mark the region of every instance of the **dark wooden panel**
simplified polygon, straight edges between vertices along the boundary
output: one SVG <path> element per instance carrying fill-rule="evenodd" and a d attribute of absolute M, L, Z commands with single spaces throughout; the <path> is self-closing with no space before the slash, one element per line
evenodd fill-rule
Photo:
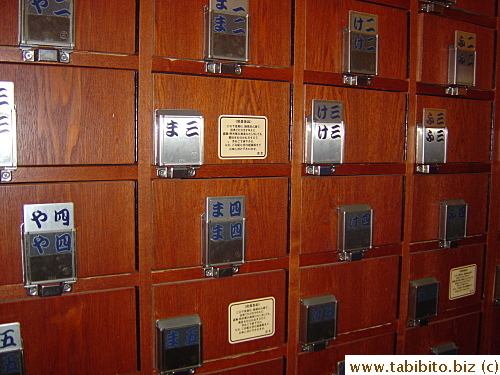
<path fill-rule="evenodd" d="M 155 40 L 154 55 L 159 56 L 203 60 L 204 16 L 204 7 L 209 3 L 204 0 L 191 0 L 188 7 L 185 2 L 169 2 L 167 6 L 163 0 L 155 0 L 154 29 Z M 248 2 L 250 19 L 249 24 L 250 29 L 249 34 L 250 45 L 249 50 L 249 64 L 286 67 L 291 65 L 291 39 L 292 1 L 275 1 L 255 0 Z"/>
<path fill-rule="evenodd" d="M 488 192 L 488 175 L 484 174 L 452 174 L 448 175 L 415 175 L 415 184 L 413 206 L 412 234 L 411 239 L 413 242 L 438 239 L 439 227 L 439 204 L 441 200 L 454 199 L 464 199 L 468 205 L 467 235 L 480 234 L 486 231 L 487 202 Z"/>
<path fill-rule="evenodd" d="M 373 337 L 341 345 L 335 345 L 334 341 L 330 343 L 326 350 L 311 353 L 309 352 L 298 354 L 298 374 L 330 375 L 338 372 L 337 363 L 345 360 L 345 355 L 390 355 L 394 354 L 395 342 L 395 333 L 390 333 L 381 336 Z"/>
<path fill-rule="evenodd" d="M 449 342 L 453 342 L 459 347 L 459 354 L 464 355 L 473 355 L 478 354 L 478 335 L 480 320 L 480 314 L 476 313 L 457 318 L 439 322 L 431 323 L 427 326 L 409 329 L 406 333 L 405 348 L 405 354 L 410 355 L 431 355 L 430 348 Z"/>
<path fill-rule="evenodd" d="M 9 203 L 0 205 L 1 217 L 5 219 L 3 224 L 0 228 L 0 236 L 2 240 L 2 246 L 0 250 L 0 263 L 9 265 L 0 274 L 0 285 L 22 283 L 22 270 L 19 226 L 23 223 L 23 204 L 34 204 L 68 202 L 74 202 L 74 217 L 77 230 L 77 247 L 78 275 L 82 277 L 118 273 L 131 272 L 135 270 L 135 194 L 133 182 L 124 181 L 122 182 L 104 182 L 48 184 L 0 186 L 0 201 Z"/>
<path fill-rule="evenodd" d="M 288 184 L 286 178 L 264 179 L 232 179 L 153 181 L 153 224 L 155 229 L 153 234 L 154 248 L 154 269 L 175 268 L 200 265 L 201 229 L 201 216 L 206 210 L 206 197 L 246 195 L 247 239 L 246 260 L 285 256 L 287 251 L 287 226 Z"/>
<path fill-rule="evenodd" d="M 205 120 L 205 164 L 234 163 L 288 163 L 289 138 L 290 84 L 282 82 L 272 82 L 235 79 L 222 79 L 214 77 L 187 76 L 155 74 L 154 79 L 154 108 L 179 109 L 195 109 L 201 112 Z M 268 155 L 266 159 L 250 160 L 222 160 L 218 158 L 218 123 L 220 115 L 251 115 L 266 116 L 268 120 Z"/>
<path fill-rule="evenodd" d="M 37 297 L 25 301 L 0 304 L 0 323 L 19 322 L 24 346 L 26 374 L 43 374 L 74 375 L 131 373 L 137 371 L 138 362 L 137 357 L 136 316 L 135 308 L 136 304 L 134 288 L 86 294 L 78 294 L 42 299 Z"/>
<path fill-rule="evenodd" d="M 473 246 L 460 247 L 452 249 L 442 249 L 411 254 L 410 259 L 410 280 L 414 280 L 434 276 L 440 283 L 438 314 L 451 309 L 476 303 L 481 302 L 482 292 L 484 249 L 484 245 L 471 245 Z M 476 286 L 474 295 L 450 300 L 450 273 L 451 269 L 470 265 L 476 265 Z"/>
<path fill-rule="evenodd" d="M 154 320 L 194 314 L 198 314 L 203 325 L 204 360 L 208 361 L 214 359 L 276 347 L 284 344 L 286 277 L 285 271 L 276 271 L 272 272 L 240 275 L 227 278 L 166 284 L 153 287 L 154 301 Z M 275 297 L 275 332 L 273 336 L 235 344 L 230 344 L 228 334 L 229 325 L 228 318 L 229 305 L 232 303 L 269 297 Z"/>
<path fill-rule="evenodd" d="M 306 27 L 306 60 L 305 69 L 312 70 L 342 73 L 342 28 L 348 26 L 349 19 L 347 13 L 351 10 L 378 15 L 379 43 L 379 76 L 384 78 L 405 79 L 407 68 L 407 11 L 360 1 L 346 0 L 323 1 L 319 0 L 307 0 Z"/>
<path fill-rule="evenodd" d="M 472 0 L 458 0 L 457 4 L 450 6 L 453 8 L 464 10 L 469 12 L 476 13 L 492 17 L 495 17 L 496 13 L 496 0 L 486 0 L 482 1 Z"/>
<path fill-rule="evenodd" d="M 19 40 L 18 33 L 19 35 L 18 26 L 19 22 L 18 20 L 19 6 L 18 1 L 2 1 L 2 21 L 0 24 L 0 44 L 5 45 L 19 45 Z"/>
<path fill-rule="evenodd" d="M 399 266 L 399 257 L 394 256 L 390 257 L 370 259 L 349 263 L 341 263 L 325 266 L 305 268 L 300 270 L 300 299 L 333 293 L 338 301 L 338 316 L 337 325 L 339 334 L 388 323 L 396 319 L 398 294 Z"/>
<path fill-rule="evenodd" d="M 284 358 L 273 360 L 245 366 L 237 367 L 230 369 L 213 372 L 206 372 L 206 374 L 219 375 L 244 375 L 267 374 L 284 374 Z M 203 368 L 197 369 L 197 373 L 204 373 Z"/>
<path fill-rule="evenodd" d="M 419 50 L 419 69 L 416 80 L 429 83 L 447 84 L 448 70 L 448 55 L 449 45 L 454 45 L 455 41 L 455 30 L 457 30 L 476 34 L 477 38 L 476 51 L 477 51 L 476 64 L 476 88 L 481 89 L 492 89 L 494 58 L 494 30 L 480 26 L 430 14 L 419 14 L 422 30 L 421 39 L 422 49 Z"/>
<path fill-rule="evenodd" d="M 389 163 L 404 162 L 405 124 L 406 95 L 402 93 L 354 89 L 350 88 L 307 85 L 305 109 L 307 115 L 312 115 L 312 100 L 337 100 L 344 101 L 345 131 L 345 163 Z"/>
<path fill-rule="evenodd" d="M 385 244 L 393 244 L 401 241 L 401 219 L 403 195 L 402 176 L 351 176 L 347 177 L 307 177 L 302 179 L 302 223 L 301 230 L 302 246 L 301 253 L 303 254 L 337 250 L 338 226 L 338 205 L 369 204 L 373 210 L 373 246 L 379 246 Z"/>
<path fill-rule="evenodd" d="M 134 72 L 128 71 L 24 65 L 0 65 L 0 80 L 14 82 L 15 98 L 17 114 L 18 165 L 103 164 L 120 164 L 133 163 L 135 159 L 135 85 Z"/>
<path fill-rule="evenodd" d="M 423 108 L 435 108 L 447 110 L 447 126 L 449 131 L 448 138 L 449 145 L 447 155 L 447 162 L 489 162 L 490 158 L 491 127 L 492 111 L 492 103 L 487 101 L 483 101 L 419 95 L 417 105 L 417 121 L 423 122 Z"/>
<path fill-rule="evenodd" d="M 90 1 L 76 1 L 75 20 L 76 50 L 133 54 L 136 50 L 136 3 L 139 4 L 134 0 L 123 0 L 119 1 L 99 0 Z"/>

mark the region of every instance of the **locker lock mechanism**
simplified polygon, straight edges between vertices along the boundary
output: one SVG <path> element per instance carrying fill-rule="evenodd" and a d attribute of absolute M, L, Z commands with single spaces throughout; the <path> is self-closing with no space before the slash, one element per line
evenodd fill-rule
<path fill-rule="evenodd" d="M 343 163 L 344 155 L 344 101 L 312 100 L 313 115 L 306 118 L 305 150 L 304 161 L 306 165 L 306 174 L 310 175 L 327 176 L 331 175 L 335 173 L 336 165 Z"/>
<path fill-rule="evenodd" d="M 156 320 L 157 364 L 158 372 L 162 375 L 194 374 L 197 368 L 201 367 L 203 363 L 202 354 L 202 323 L 199 316 L 197 314 L 192 315 Z"/>
<path fill-rule="evenodd" d="M 0 182 L 11 182 L 13 173 L 17 168 L 16 115 L 14 99 L 14 82 L 0 81 Z"/>
<path fill-rule="evenodd" d="M 208 197 L 206 201 L 206 212 L 202 214 L 201 218 L 202 226 L 202 244 L 201 255 L 205 277 L 223 278 L 232 276 L 239 271 L 239 267 L 245 262 L 246 234 L 246 217 L 245 196 L 227 196 L 222 197 Z"/>
<path fill-rule="evenodd" d="M 67 0 L 63 1 L 57 0 L 33 1 L 29 0 L 21 0 L 20 25 L 20 45 L 23 55 L 23 60 L 32 62 L 39 61 L 66 63 L 70 63 L 70 55 L 75 47 L 74 18 L 74 0 Z"/>
<path fill-rule="evenodd" d="M 204 118 L 199 111 L 193 110 L 182 110 L 156 109 L 156 138 L 155 147 L 157 176 L 161 178 L 184 178 L 195 177 L 196 171 L 204 162 Z"/>
<path fill-rule="evenodd" d="M 209 73 L 218 74 L 242 75 L 242 65 L 249 60 L 249 27 L 248 0 L 210 0 L 209 6 L 205 6 L 205 24 L 204 47 L 204 56 L 206 63 L 205 71 Z"/>
<path fill-rule="evenodd" d="M 38 204 L 24 205 L 24 222 L 21 226 L 22 238 L 22 250 L 24 267 L 23 271 L 26 291 L 29 296 L 39 296 L 43 297 L 56 296 L 72 291 L 72 286 L 77 280 L 76 257 L 76 230 L 74 224 L 73 203 L 66 203 Z"/>
<path fill-rule="evenodd" d="M 430 350 L 430 354 L 435 355 L 458 355 L 458 346 L 453 342 L 448 342 L 431 348 Z"/>
<path fill-rule="evenodd" d="M 437 316 L 438 308 L 439 286 L 439 282 L 434 276 L 416 280 L 410 282 L 409 299 L 408 322 L 409 326 L 414 327 L 426 326 L 429 322 L 431 318 Z"/>
<path fill-rule="evenodd" d="M 302 299 L 300 309 L 300 340 L 303 351 L 310 351 L 314 352 L 324 350 L 331 340 L 335 340 L 337 335 L 337 320 L 338 302 L 333 294 L 319 296 Z"/>
<path fill-rule="evenodd" d="M 417 172 L 422 173 L 437 173 L 441 165 L 446 163 L 447 157 L 448 138 L 447 117 L 447 111 L 444 109 L 424 108 L 423 113 L 423 122 L 417 124 L 416 158 Z"/>
<path fill-rule="evenodd" d="M 466 237 L 468 205 L 463 199 L 453 199 L 451 200 L 444 200 L 440 202 L 439 225 L 439 239 L 441 248 L 453 248 L 458 247 L 460 238 L 461 239 Z"/>
<path fill-rule="evenodd" d="M 476 74 L 476 34 L 455 30 L 455 43 L 449 46 L 448 69 L 448 86 L 444 92 L 449 95 L 458 96 L 465 96 L 469 87 L 475 86 Z"/>
<path fill-rule="evenodd" d="M 370 86 L 371 82 L 371 77 L 378 75 L 379 46 L 378 25 L 378 16 L 371 14 L 353 11 L 349 11 L 349 26 L 343 29 L 343 55 L 342 68 L 344 75 L 344 84 L 366 86 Z"/>
<path fill-rule="evenodd" d="M 357 261 L 363 259 L 366 251 L 372 247 L 373 225 L 373 211 L 368 204 L 359 204 L 355 205 L 344 205 L 338 207 L 338 248 L 340 261 Z"/>
<path fill-rule="evenodd" d="M 456 0 L 420 0 L 420 11 L 424 12 L 429 13 L 443 14 L 445 8 L 450 6 L 454 4 L 456 4 Z"/>

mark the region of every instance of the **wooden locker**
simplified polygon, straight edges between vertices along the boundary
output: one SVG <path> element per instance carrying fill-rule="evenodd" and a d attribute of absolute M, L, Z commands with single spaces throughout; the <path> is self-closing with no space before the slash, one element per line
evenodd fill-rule
<path fill-rule="evenodd" d="M 64 67 L 60 66 L 3 64 L 0 68 L 0 80 L 14 82 L 14 93 L 17 110 L 18 164 L 27 166 L 44 165 L 60 165 L 131 164 L 135 162 L 135 75 L 134 71 Z"/>
<path fill-rule="evenodd" d="M 108 53 L 131 54 L 136 53 L 136 44 L 137 2 L 133 0 L 127 0 L 118 2 L 103 0 L 96 0 L 91 2 L 75 2 L 75 51 L 87 51 Z M 2 25 L 0 27 L 0 45 L 19 46 L 19 24 L 20 2 L 25 0 L 17 1 L 6 1 L 3 5 Z M 43 3 L 39 7 L 49 6 L 49 2 Z"/>
<path fill-rule="evenodd" d="M 248 353 L 278 347 L 285 344 L 285 322 L 286 274 L 284 270 L 270 272 L 236 275 L 229 278 L 196 280 L 158 285 L 153 286 L 154 306 L 154 320 L 189 315 L 198 314 L 203 325 L 203 359 L 207 362 L 229 356 L 238 356 Z M 229 338 L 230 318 L 230 304 L 244 301 L 274 298 L 274 334 L 270 335 L 259 331 L 255 334 L 263 337 L 252 340 L 230 343 Z"/>
<path fill-rule="evenodd" d="M 382 335 L 363 339 L 343 344 L 337 345 L 331 341 L 326 350 L 311 353 L 305 352 L 298 355 L 298 374 L 304 374 L 309 373 L 319 375 L 329 375 L 333 373 L 338 373 L 338 362 L 345 361 L 345 355 L 390 355 L 394 353 L 395 332 Z"/>
<path fill-rule="evenodd" d="M 24 346 L 24 355 L 27 374 L 47 374 L 74 375 L 132 373 L 138 371 L 137 343 L 138 345 L 136 314 L 136 295 L 133 287 L 92 293 L 82 293 L 42 299 L 37 297 L 27 300 L 0 303 L 0 320 L 1 324 L 19 322 Z"/>
<path fill-rule="evenodd" d="M 246 260 L 253 260 L 287 256 L 287 224 L 288 184 L 286 178 L 266 178 L 264 179 L 209 179 L 191 180 L 153 181 L 154 206 L 153 211 L 153 224 L 156 229 L 153 236 L 154 248 L 154 258 L 153 269 L 177 268 L 201 265 L 201 216 L 206 210 L 206 197 L 239 196 L 246 196 L 247 237 Z"/>
<path fill-rule="evenodd" d="M 492 107 L 492 103 L 488 101 L 482 101 L 456 98 L 419 95 L 417 97 L 417 120 L 427 126 L 434 126 L 426 124 L 423 115 L 424 108 L 434 108 L 446 110 L 448 138 L 447 163 L 488 163 L 490 159 L 491 125 Z"/>
<path fill-rule="evenodd" d="M 440 315 L 445 313 L 450 310 L 469 305 L 478 305 L 482 298 L 483 285 L 484 245 L 478 245 L 462 246 L 452 249 L 440 249 L 422 252 L 412 253 L 410 259 L 410 279 L 411 281 L 429 277 L 435 277 L 440 283 L 439 291 L 438 320 Z M 459 279 L 460 268 L 469 275 L 465 278 Z"/>
<path fill-rule="evenodd" d="M 45 184 L 22 184 L 11 186 L 0 186 L 0 196 L 2 202 L 10 202 L 0 206 L 1 217 L 6 219 L 0 230 L 1 236 L 5 241 L 1 248 L 0 255 L 1 261 L 10 265 L 0 275 L 0 285 L 22 284 L 23 270 L 21 261 L 20 228 L 23 221 L 23 205 L 30 204 L 73 202 L 76 228 L 78 273 L 79 277 L 85 277 L 133 272 L 136 268 L 135 205 L 135 183 L 128 181 L 110 181 L 108 182 L 92 182 Z M 24 288 L 19 285 L 19 290 Z"/>
<path fill-rule="evenodd" d="M 313 71 L 319 71 L 337 73 L 342 73 L 342 29 L 349 25 L 349 10 L 378 15 L 379 47 L 379 77 L 403 80 L 407 78 L 407 60 L 406 56 L 407 46 L 406 40 L 407 30 L 407 11 L 391 7 L 374 4 L 370 2 L 366 2 L 351 0 L 344 1 L 338 0 L 326 2 L 318 0 L 306 0 L 306 17 L 305 44 L 306 48 L 305 63 L 305 69 Z"/>
<path fill-rule="evenodd" d="M 406 95 L 402 93 L 383 91 L 354 89 L 343 87 L 337 87 L 313 85 L 306 85 L 305 103 L 305 111 L 307 115 L 312 115 L 312 100 L 332 100 L 344 102 L 344 124 L 345 130 L 344 163 L 402 163 L 404 159 L 405 125 Z"/>
<path fill-rule="evenodd" d="M 321 266 L 302 268 L 300 272 L 300 299 L 305 298 L 319 296 L 326 294 L 333 294 L 338 302 L 337 332 L 339 336 L 345 333 L 390 323 L 395 321 L 397 316 L 397 296 L 399 277 L 399 257 L 392 256 L 347 263 L 340 263 Z"/>
<path fill-rule="evenodd" d="M 303 204 L 301 213 L 303 223 L 301 227 L 302 245 L 302 254 L 306 254 L 338 250 L 337 242 L 338 234 L 338 209 L 339 205 L 369 204 L 373 212 L 373 246 L 378 246 L 401 243 L 402 181 L 401 176 L 393 175 L 383 176 L 346 176 L 324 177 L 310 177 L 302 179 Z M 376 248 L 367 252 L 377 252 Z M 393 198 L 388 200 L 387 195 Z"/>
<path fill-rule="evenodd" d="M 431 348 L 453 341 L 458 348 L 459 355 L 473 355 L 478 354 L 478 332 L 481 318 L 479 313 L 474 313 L 451 319 L 437 322 L 432 322 L 427 326 L 409 329 L 406 333 L 406 342 L 404 354 L 413 355 L 427 355 L 431 354 Z"/>
<path fill-rule="evenodd" d="M 419 42 L 421 46 L 419 50 L 419 64 L 417 80 L 421 82 L 447 85 L 448 69 L 448 54 L 449 46 L 455 44 L 455 30 L 476 34 L 476 83 L 474 88 L 485 90 L 492 90 L 494 59 L 494 30 L 486 27 L 465 22 L 450 19 L 432 14 L 419 14 L 420 27 L 422 31 Z"/>
<path fill-rule="evenodd" d="M 161 0 L 154 0 L 154 55 L 171 58 L 197 60 L 203 60 L 204 20 L 204 7 L 210 3 L 204 0 L 191 1 L 188 7 L 184 2 L 176 2 Z M 253 65 L 284 67 L 291 67 L 291 52 L 292 46 L 290 37 L 292 30 L 292 2 L 271 2 L 263 0 L 248 1 L 249 27 L 249 59 L 248 64 Z"/>
<path fill-rule="evenodd" d="M 279 82 L 233 79 L 218 79 L 213 77 L 154 74 L 154 109 L 196 109 L 204 116 L 205 132 L 204 146 L 205 158 L 205 164 L 273 163 L 288 163 L 289 150 L 289 115 L 290 107 L 289 103 L 290 85 L 284 82 Z M 268 121 L 267 140 L 267 157 L 250 159 L 220 159 L 218 155 L 219 119 L 220 115 L 234 115 L 241 116 L 245 115 L 266 116 Z M 178 88 L 184 88 L 181 92 Z"/>
<path fill-rule="evenodd" d="M 415 188 L 412 217 L 413 217 L 412 234 L 412 242 L 431 240 L 437 240 L 439 228 L 439 205 L 440 201 L 450 199 L 464 199 L 468 206 L 467 236 L 478 234 L 485 233 L 486 229 L 487 202 L 488 190 L 488 174 L 441 174 L 439 175 L 421 175 L 415 176 Z"/>

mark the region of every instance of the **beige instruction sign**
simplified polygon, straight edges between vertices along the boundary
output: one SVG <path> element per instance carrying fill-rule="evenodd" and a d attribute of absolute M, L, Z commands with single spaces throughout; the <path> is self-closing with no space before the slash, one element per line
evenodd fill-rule
<path fill-rule="evenodd" d="M 219 159 L 263 159 L 267 157 L 268 121 L 265 116 L 240 116 L 224 115 L 219 117 L 218 152 Z"/>
<path fill-rule="evenodd" d="M 273 336 L 275 332 L 275 297 L 269 297 L 267 298 L 243 301 L 230 304 L 228 309 L 229 327 L 228 337 L 231 344 L 243 342 Z"/>
<path fill-rule="evenodd" d="M 476 290 L 476 283 L 477 265 L 475 264 L 465 266 L 451 269 L 450 272 L 449 295 L 450 300 L 456 299 L 468 296 L 474 294 Z"/>

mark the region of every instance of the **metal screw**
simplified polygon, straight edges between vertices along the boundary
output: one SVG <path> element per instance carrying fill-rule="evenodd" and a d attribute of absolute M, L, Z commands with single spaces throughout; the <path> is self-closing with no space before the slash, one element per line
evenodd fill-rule
<path fill-rule="evenodd" d="M 190 177 L 194 177 L 196 173 L 195 169 L 191 168 L 192 169 L 188 169 L 188 176 Z"/>
<path fill-rule="evenodd" d="M 159 169 L 157 173 L 158 177 L 166 177 L 166 170 L 164 169 Z"/>
<path fill-rule="evenodd" d="M 211 269 L 206 269 L 205 272 L 205 277 L 213 277 L 213 270 Z"/>
<path fill-rule="evenodd" d="M 6 181 L 11 181 L 12 177 L 12 175 L 10 171 L 2 171 L 1 176 L 1 181 L 8 182 Z"/>
<path fill-rule="evenodd" d="M 38 293 L 37 287 L 35 285 L 34 287 L 30 287 L 28 290 L 28 294 L 31 296 L 36 296 Z"/>
<path fill-rule="evenodd" d="M 63 292 L 71 292 L 72 290 L 72 285 L 70 284 L 64 283 L 63 286 Z"/>
<path fill-rule="evenodd" d="M 34 52 L 32 51 L 23 51 L 23 59 L 27 61 L 33 61 L 34 59 Z"/>
<path fill-rule="evenodd" d="M 242 74 L 242 70 L 241 66 L 237 65 L 236 64 L 234 71 L 236 75 L 240 75 Z"/>
<path fill-rule="evenodd" d="M 232 266 L 233 273 L 238 273 L 239 271 L 239 267 L 237 266 Z"/>
<path fill-rule="evenodd" d="M 69 54 L 67 52 L 61 51 L 60 56 L 60 61 L 63 62 L 69 62 Z"/>

